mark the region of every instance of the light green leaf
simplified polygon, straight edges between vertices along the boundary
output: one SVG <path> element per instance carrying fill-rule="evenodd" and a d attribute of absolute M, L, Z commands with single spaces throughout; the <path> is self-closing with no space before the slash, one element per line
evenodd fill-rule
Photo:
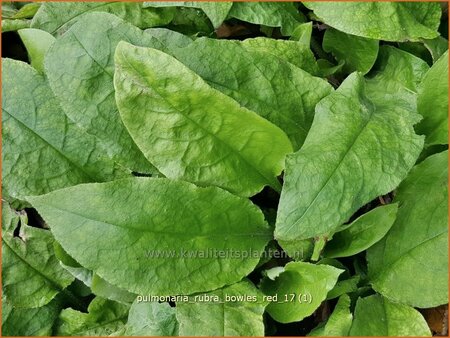
<path fill-rule="evenodd" d="M 278 299 L 277 302 L 270 302 L 266 309 L 272 318 L 281 323 L 287 323 L 299 321 L 313 313 L 326 298 L 327 294 L 335 285 L 339 276 L 344 271 L 328 265 L 317 265 L 301 262 L 290 262 L 285 266 L 285 271 L 281 273 L 275 281 L 265 278 L 261 284 L 261 290 L 268 295 L 277 295 Z"/>
<path fill-rule="evenodd" d="M 241 42 L 242 46 L 247 49 L 271 54 L 276 57 L 291 63 L 313 75 L 317 75 L 319 73 L 319 69 L 315 59 L 314 55 L 309 47 L 309 44 L 306 44 L 296 41 L 279 40 L 261 37 L 248 39 Z"/>
<path fill-rule="evenodd" d="M 2 202 L 2 215 L 1 213 L 2 219 L 2 231 L 8 231 L 12 232 L 16 229 L 19 224 L 20 220 L 21 220 L 19 214 L 16 213 L 8 204 L 9 203 Z"/>
<path fill-rule="evenodd" d="M 234 2 L 228 16 L 244 21 L 270 27 L 281 27 L 281 32 L 289 37 L 298 25 L 298 24 L 305 21 L 293 3 L 281 2 Z"/>
<path fill-rule="evenodd" d="M 425 320 L 419 312 L 413 308 L 405 305 L 394 303 L 379 295 L 373 295 L 365 298 L 359 298 L 357 302 L 354 315 L 354 320 L 350 332 L 350 336 L 431 336 L 431 333 Z"/>
<path fill-rule="evenodd" d="M 125 290 L 115 286 L 109 283 L 105 280 L 96 274 L 94 274 L 92 280 L 91 288 L 93 293 L 98 296 L 115 301 L 126 304 L 130 304 L 136 299 L 136 295 L 129 292 Z"/>
<path fill-rule="evenodd" d="M 85 267 L 94 271 L 110 283 L 133 293 L 158 295 L 185 294 L 212 290 L 238 281 L 251 272 L 258 263 L 259 258 L 271 236 L 271 232 L 264 220 L 262 212 L 248 201 L 215 187 L 200 188 L 186 182 L 163 179 L 134 178 L 102 184 L 87 184 L 61 190 L 42 196 L 28 198 L 33 205 L 49 224 L 56 238 L 67 252 Z M 232 256 L 230 249 L 241 253 L 241 257 Z M 216 253 L 221 250 L 226 252 L 224 259 Z M 130 215 L 129 210 L 137 211 Z"/>
<path fill-rule="evenodd" d="M 61 312 L 56 325 L 55 332 L 57 336 L 107 336 L 118 330 L 123 326 L 127 319 L 128 315 L 129 306 L 128 306 L 111 301 L 96 297 L 90 304 L 88 308 L 88 313 L 84 313 L 71 309 L 72 308 L 65 309 Z"/>
<path fill-rule="evenodd" d="M 77 279 L 83 283 L 90 288 L 92 285 L 93 273 L 94 272 L 90 270 L 83 267 L 69 255 L 67 253 L 58 242 L 55 241 L 53 247 L 54 245 L 54 250 L 56 258 L 60 261 L 61 266 L 71 274 Z"/>
<path fill-rule="evenodd" d="M 332 241 L 328 242 L 323 253 L 324 256 L 332 258 L 339 257 L 346 257 L 354 255 L 365 250 L 383 238 L 392 226 L 396 218 L 398 205 L 396 203 L 376 208 L 356 219 L 348 228 L 333 235 Z"/>
<path fill-rule="evenodd" d="M 419 94 L 417 99 L 418 111 L 424 118 L 417 127 L 417 131 L 426 135 L 426 145 L 441 144 L 448 144 L 448 77 L 444 75 L 448 74 L 448 52 L 447 50 L 431 68 L 425 76 L 419 88 Z"/>
<path fill-rule="evenodd" d="M 179 322 L 179 336 L 192 336 L 200 334 L 204 336 L 264 336 L 264 330 L 263 315 L 267 302 L 263 300 L 263 294 L 249 281 L 245 280 L 236 284 L 205 294 L 210 297 L 217 297 L 218 301 L 213 300 L 208 302 L 195 300 L 195 297 L 202 297 L 203 295 L 190 296 L 190 301 L 185 303 L 181 302 L 177 303 L 176 311 L 176 315 Z"/>
<path fill-rule="evenodd" d="M 130 309 L 127 323 L 120 331 L 115 333 L 114 335 L 127 336 L 178 336 L 178 322 L 176 316 L 176 309 L 172 307 L 167 303 L 145 302 L 135 302 L 132 305 Z"/>
<path fill-rule="evenodd" d="M 34 3 L 30 2 L 21 7 L 12 17 L 14 19 L 28 19 L 33 18 L 39 8 L 40 8 L 41 4 L 39 3 Z"/>
<path fill-rule="evenodd" d="M 312 28 L 312 22 L 306 22 L 308 23 L 303 23 L 298 25 L 293 32 L 291 38 L 290 36 L 290 40 L 298 41 L 298 42 L 302 44 L 302 45 L 309 46 L 311 42 Z"/>
<path fill-rule="evenodd" d="M 148 28 L 167 24 L 173 19 L 173 12 L 169 9 L 143 9 L 142 3 L 136 2 L 47 2 L 42 4 L 32 21 L 31 27 L 41 29 L 53 34 L 62 34 L 71 26 L 82 18 L 88 13 L 95 12 L 105 12 L 113 14 L 139 28 Z M 90 34 L 96 34 L 93 30 Z M 88 32 L 89 28 L 85 27 Z"/>
<path fill-rule="evenodd" d="M 202 9 L 211 21 L 214 27 L 214 28 L 218 28 L 228 16 L 229 13 L 233 5 L 233 2 L 197 2 L 198 6 Z"/>
<path fill-rule="evenodd" d="M 347 279 L 338 280 L 338 281 L 332 290 L 328 292 L 326 300 L 330 300 L 339 297 L 345 294 L 357 291 L 358 287 L 358 283 L 360 282 L 361 278 L 359 275 L 356 275 L 352 277 Z"/>
<path fill-rule="evenodd" d="M 384 239 L 368 250 L 367 257 L 370 277 L 374 289 L 390 299 L 413 306 L 424 308 L 437 306 L 448 302 L 448 191 L 448 163 L 448 150 L 429 157 L 414 168 L 399 188 L 394 201 L 400 205 L 396 221 Z"/>
<path fill-rule="evenodd" d="M 8 299 L 14 307 L 27 308 L 35 308 L 40 307 L 50 302 L 55 296 L 66 288 L 74 279 L 70 274 L 61 267 L 53 252 L 53 244 L 54 240 L 50 231 L 28 226 L 22 223 L 20 227 L 19 237 L 14 236 L 14 228 L 2 233 L 2 287 L 3 293 Z"/>
<path fill-rule="evenodd" d="M 138 47 L 122 42 L 117 47 L 115 58 L 116 69 L 114 80 L 116 92 L 116 101 L 123 121 L 133 138 L 149 161 L 155 165 L 161 173 L 170 178 L 187 180 L 202 185 L 215 185 L 243 196 L 251 196 L 258 192 L 267 184 L 277 190 L 281 189 L 277 177 L 283 169 L 285 155 L 293 150 L 288 138 L 283 131 L 263 118 L 241 106 L 234 100 L 210 87 L 198 76 L 174 58 L 158 50 Z M 239 130 L 239 138 L 235 137 L 234 130 Z"/>
<path fill-rule="evenodd" d="M 48 52 L 45 59 L 45 67 L 49 82 L 63 109 L 70 118 L 90 134 L 94 135 L 108 151 L 110 156 L 123 166 L 132 170 L 143 173 L 155 173 L 156 169 L 148 162 L 134 143 L 120 119 L 114 99 L 114 87 L 113 83 L 114 67 L 114 52 L 119 41 L 125 40 L 135 43 L 160 48 L 164 48 L 159 41 L 135 27 L 110 14 L 104 13 L 91 13 L 86 15 L 75 24 L 61 37 L 57 39 Z"/>
<path fill-rule="evenodd" d="M 343 32 L 354 35 L 375 39 L 390 41 L 418 41 L 422 38 L 427 39 L 433 39 L 439 35 L 437 30 L 440 24 L 441 10 L 440 4 L 436 2 L 333 2 L 326 1 L 322 2 L 302 2 L 305 6 L 314 11 L 314 14 L 322 21 L 328 25 Z"/>
<path fill-rule="evenodd" d="M 84 182 L 101 181 L 108 180 L 123 174 L 114 168 L 114 164 L 106 155 L 104 149 L 100 148 L 95 139 L 82 131 L 73 124 L 61 110 L 47 83 L 45 78 L 29 65 L 22 62 L 9 59 L 2 59 L 2 113 L 3 169 L 3 195 L 9 199 L 13 198 L 22 199 L 27 195 L 39 195 L 60 188 Z"/>
<path fill-rule="evenodd" d="M 50 34 L 44 31 L 36 29 L 28 28 L 30 29 L 22 29 L 18 31 L 19 34 L 27 50 L 31 64 L 40 74 L 44 73 L 44 57 L 46 53 L 55 40 L 55 38 Z"/>
<path fill-rule="evenodd" d="M 350 73 L 356 71 L 366 74 L 373 66 L 377 58 L 379 46 L 379 41 L 360 37 L 353 35 L 347 34 L 331 28 L 326 30 L 323 39 L 323 50 L 330 53 L 339 61 L 345 61 L 343 68 L 345 72 Z"/>
<path fill-rule="evenodd" d="M 52 336 L 52 328 L 62 308 L 60 300 L 55 299 L 46 305 L 38 308 L 29 308 L 25 309 L 21 308 L 14 308 L 6 298 L 2 298 L 2 336 Z"/>
<path fill-rule="evenodd" d="M 257 49 L 245 48 L 244 44 L 234 41 L 199 38 L 185 48 L 175 50 L 173 54 L 177 59 L 204 79 L 209 85 L 234 99 L 243 106 L 257 113 L 282 129 L 289 137 L 295 149 L 299 149 L 305 138 L 314 117 L 314 108 L 321 99 L 332 92 L 332 87 L 326 81 L 312 76 L 288 62 L 281 60 L 273 55 Z"/>
<path fill-rule="evenodd" d="M 353 316 L 350 312 L 350 297 L 346 295 L 342 295 L 339 299 L 331 315 L 325 324 L 311 331 L 307 336 L 320 336 L 324 337 L 337 336 L 341 337 L 344 336 L 348 336 L 352 323 Z"/>
<path fill-rule="evenodd" d="M 419 85 L 424 77 L 429 68 L 428 64 L 421 59 L 409 53 L 390 46 L 380 46 L 379 57 L 372 73 L 372 77 L 367 80 L 367 88 L 373 98 L 382 103 L 388 97 L 389 101 L 394 100 L 397 105 L 405 106 L 405 109 L 417 111 L 417 92 Z"/>
<path fill-rule="evenodd" d="M 430 53 L 432 57 L 433 62 L 437 62 L 446 51 L 448 50 L 449 42 L 448 40 L 441 36 L 436 37 L 438 38 L 423 41 L 424 45 L 428 50 Z"/>
<path fill-rule="evenodd" d="M 387 97 L 382 100 L 372 96 L 365 87 L 364 79 L 356 73 L 352 73 L 341 85 L 338 90 L 325 98 L 316 107 L 316 115 L 309 133 L 301 150 L 287 158 L 283 189 L 280 200 L 275 232 L 276 239 L 293 241 L 319 236 L 327 236 L 332 233 L 358 209 L 378 196 L 386 194 L 391 191 L 404 179 L 419 155 L 423 145 L 423 138 L 414 133 L 413 126 L 420 118 L 418 114 L 399 105 L 394 98 Z"/>

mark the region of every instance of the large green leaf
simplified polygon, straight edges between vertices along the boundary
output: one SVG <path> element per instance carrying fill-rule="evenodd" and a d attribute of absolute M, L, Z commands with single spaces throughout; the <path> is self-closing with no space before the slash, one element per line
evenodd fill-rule
<path fill-rule="evenodd" d="M 418 104 L 418 111 L 424 118 L 417 127 L 417 131 L 426 135 L 426 145 L 441 144 L 448 144 L 448 77 L 444 75 L 448 73 L 448 49 L 431 68 L 425 76 L 419 87 Z"/>
<path fill-rule="evenodd" d="M 333 239 L 327 243 L 323 254 L 327 257 L 346 257 L 354 255 L 365 250 L 383 238 L 392 226 L 395 220 L 398 207 L 396 203 L 376 208 L 358 218 L 348 226 L 348 228 L 333 235 Z"/>
<path fill-rule="evenodd" d="M 431 333 L 425 320 L 419 312 L 413 308 L 406 305 L 399 304 L 392 302 L 385 298 L 379 295 L 373 295 L 368 297 L 358 299 L 355 309 L 354 320 L 350 332 L 350 336 L 431 336 Z"/>
<path fill-rule="evenodd" d="M 187 180 L 202 185 L 215 185 L 243 196 L 250 196 L 260 191 L 266 184 L 279 191 L 280 187 L 277 177 L 284 167 L 285 156 L 292 151 L 291 143 L 283 131 L 263 118 L 241 106 L 234 100 L 209 86 L 198 76 L 174 58 L 158 50 L 133 46 L 122 41 L 117 48 L 115 58 L 116 69 L 114 80 L 116 91 L 116 101 L 123 121 L 136 143 L 150 162 L 154 164 L 160 172 L 170 178 Z M 239 129 L 239 137 L 234 136 Z"/>
<path fill-rule="evenodd" d="M 46 53 L 55 40 L 53 36 L 47 32 L 42 30 L 36 29 L 26 28 L 28 29 L 22 29 L 18 31 L 19 35 L 25 46 L 27 50 L 31 65 L 40 73 L 44 73 L 44 57 Z"/>
<path fill-rule="evenodd" d="M 295 149 L 299 149 L 305 138 L 312 123 L 315 105 L 332 91 L 332 87 L 324 80 L 314 77 L 290 63 L 286 62 L 271 54 L 257 49 L 245 48 L 245 44 L 233 41 L 200 38 L 186 47 L 174 51 L 174 56 L 180 61 L 203 78 L 209 85 L 234 99 L 243 106 L 257 113 L 282 129 L 289 137 Z"/>
<path fill-rule="evenodd" d="M 302 22 L 304 22 L 304 17 L 302 17 L 293 3 L 284 2 L 235 2 L 230 10 L 229 15 L 240 20 L 269 27 L 281 27 L 281 30 L 284 35 L 291 35 L 295 28 Z"/>
<path fill-rule="evenodd" d="M 178 336 L 178 322 L 176 316 L 176 309 L 172 307 L 167 303 L 147 302 L 139 302 L 135 301 L 132 305 L 129 312 L 127 324 L 122 329 L 112 335 L 129 336 Z"/>
<path fill-rule="evenodd" d="M 2 137 L 3 147 L 2 156 L 3 196 L 7 198 L 16 198 L 21 199 L 27 195 L 42 194 L 60 188 L 84 182 L 102 181 L 112 179 L 115 174 L 113 161 L 107 158 L 106 152 L 100 147 L 95 139 L 78 128 L 62 111 L 43 76 L 30 66 L 22 62 L 9 59 L 2 59 Z"/>
<path fill-rule="evenodd" d="M 331 315 L 325 323 L 316 328 L 307 335 L 310 336 L 320 336 L 324 337 L 337 336 L 343 337 L 344 336 L 348 336 L 350 329 L 352 325 L 352 321 L 353 317 L 350 311 L 350 297 L 347 295 L 342 295 L 339 299 Z"/>
<path fill-rule="evenodd" d="M 53 244 L 54 240 L 50 231 L 28 226 L 22 223 L 19 230 L 19 236 L 14 235 L 17 229 L 12 227 L 8 230 L 2 232 L 2 287 L 3 293 L 8 299 L 10 303 L 16 307 L 25 308 L 35 308 L 40 307 L 50 302 L 57 294 L 65 289 L 74 279 L 68 272 L 61 267 L 53 252 Z"/>
<path fill-rule="evenodd" d="M 416 113 L 396 103 L 395 96 L 383 100 L 372 96 L 365 87 L 365 80 L 359 75 L 353 72 L 341 85 L 338 90 L 325 98 L 316 107 L 316 115 L 309 133 L 301 150 L 287 158 L 283 189 L 280 200 L 275 232 L 275 238 L 283 240 L 300 240 L 322 235 L 326 236 L 333 232 L 359 208 L 378 196 L 391 192 L 402 180 L 414 164 L 423 147 L 423 138 L 415 134 L 413 126 L 421 117 Z"/>
<path fill-rule="evenodd" d="M 117 43 L 123 40 L 154 47 L 164 48 L 159 41 L 135 27 L 108 13 L 91 13 L 84 16 L 63 35 L 57 39 L 48 52 L 45 59 L 45 68 L 49 83 L 67 115 L 82 128 L 96 137 L 109 152 L 110 156 L 122 165 L 135 171 L 147 173 L 157 171 L 145 158 L 134 143 L 120 119 L 114 98 L 113 76 L 114 72 L 114 53 Z"/>
<path fill-rule="evenodd" d="M 190 296 L 190 301 L 177 303 L 177 310 L 176 315 L 179 322 L 179 336 L 194 336 L 200 334 L 206 336 L 264 336 L 264 325 L 262 316 L 268 301 L 263 300 L 263 294 L 250 282 L 245 280 L 236 284 L 205 294 L 209 297 L 218 297 L 210 301 L 195 301 L 196 297 L 201 297 L 205 295 Z"/>
<path fill-rule="evenodd" d="M 33 205 L 49 224 L 55 236 L 67 252 L 85 267 L 94 271 L 101 277 L 112 284 L 134 293 L 163 295 L 192 293 L 212 290 L 238 281 L 251 272 L 257 264 L 260 256 L 271 237 L 271 232 L 264 220 L 263 214 L 247 200 L 233 195 L 216 187 L 200 188 L 186 182 L 162 179 L 134 178 L 102 184 L 87 184 L 60 190 L 43 196 L 28 198 Z M 240 253 L 240 257 L 236 257 L 231 251 Z"/>
<path fill-rule="evenodd" d="M 335 285 L 339 276 L 344 271 L 328 265 L 317 265 L 301 262 L 292 262 L 287 264 L 283 272 L 273 280 L 266 277 L 261 284 L 261 290 L 266 294 L 273 296 L 277 295 L 277 301 L 270 302 L 266 309 L 268 313 L 277 321 L 283 323 L 287 323 L 299 321 L 313 313 L 326 298 L 327 294 Z"/>
<path fill-rule="evenodd" d="M 122 328 L 127 320 L 129 307 L 122 304 L 96 297 L 89 305 L 88 309 L 88 313 L 79 312 L 70 308 L 61 311 L 55 329 L 55 334 L 59 336 L 107 336 Z"/>
<path fill-rule="evenodd" d="M 364 74 L 370 70 L 374 64 L 377 58 L 379 46 L 379 41 L 360 37 L 353 35 L 347 34 L 331 28 L 326 30 L 323 39 L 323 47 L 324 51 L 332 53 L 335 58 L 339 61 L 343 60 L 345 63 L 343 66 L 343 70 L 348 73 L 358 71 Z"/>
<path fill-rule="evenodd" d="M 399 188 L 395 199 L 400 205 L 396 221 L 384 239 L 368 250 L 367 256 L 370 275 L 374 289 L 390 299 L 417 307 L 433 307 L 448 302 L 448 176 L 448 150 L 429 157 L 414 168 Z"/>
<path fill-rule="evenodd" d="M 14 308 L 8 300 L 3 297 L 2 300 L 2 336 L 52 336 L 52 328 L 62 308 L 61 302 L 59 299 L 55 299 L 46 305 L 38 308 Z"/>
<path fill-rule="evenodd" d="M 134 25 L 141 28 L 146 28 L 168 24 L 173 17 L 173 12 L 168 9 L 143 9 L 142 3 L 136 2 L 48 2 L 42 4 L 32 21 L 31 27 L 41 29 L 53 34 L 57 33 L 60 34 L 64 32 L 72 25 L 81 19 L 86 14 L 92 12 L 105 12 L 113 14 Z M 95 31 L 91 31 L 90 34 L 95 34 Z M 89 27 L 85 29 L 89 32 Z"/>
<path fill-rule="evenodd" d="M 331 26 L 343 32 L 368 38 L 392 41 L 418 41 L 423 38 L 430 39 L 437 37 L 439 34 L 437 30 L 440 24 L 441 10 L 439 3 L 435 2 L 336 2 L 323 1 L 325 2 L 303 2 L 308 8 L 313 10 L 315 15 L 322 21 Z"/>

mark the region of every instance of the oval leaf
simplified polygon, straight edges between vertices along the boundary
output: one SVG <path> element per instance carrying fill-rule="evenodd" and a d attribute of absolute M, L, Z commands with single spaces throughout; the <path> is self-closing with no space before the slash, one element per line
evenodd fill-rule
<path fill-rule="evenodd" d="M 199 188 L 187 182 L 142 178 L 113 181 L 105 184 L 86 184 L 28 199 L 48 223 L 52 231 L 67 253 L 85 267 L 94 271 L 108 282 L 133 293 L 162 295 L 187 294 L 215 289 L 238 281 L 251 272 L 258 263 L 259 258 L 271 236 L 271 232 L 264 220 L 262 212 L 246 200 L 215 187 Z M 251 258 L 237 258 L 230 254 L 231 250 L 252 254 Z M 226 251 L 220 257 L 218 251 Z M 175 270 L 177 278 L 173 278 Z"/>
<path fill-rule="evenodd" d="M 150 162 L 154 164 L 162 174 L 170 178 L 187 180 L 202 185 L 216 185 L 243 196 L 250 196 L 260 191 L 266 184 L 279 191 L 280 185 L 276 176 L 280 174 L 284 166 L 285 155 L 293 150 L 288 138 L 280 129 L 255 113 L 242 107 L 235 101 L 209 86 L 198 76 L 174 58 L 158 50 L 133 46 L 122 41 L 117 48 L 115 56 L 116 70 L 114 80 L 116 91 L 116 101 L 123 121 L 136 143 Z M 235 130 L 239 130 L 239 137 L 235 136 Z"/>

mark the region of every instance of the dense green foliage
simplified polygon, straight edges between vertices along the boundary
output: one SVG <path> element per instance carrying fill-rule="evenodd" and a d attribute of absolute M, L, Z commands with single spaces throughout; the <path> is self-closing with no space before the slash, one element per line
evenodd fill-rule
<path fill-rule="evenodd" d="M 427 336 L 437 332 L 427 322 L 424 310 L 448 304 L 448 46 L 446 5 L 430 2 L 76 2 L 17 3 L 3 2 L 2 11 L 2 71 L 2 334 L 13 336 L 53 335 L 66 336 L 281 336 Z"/>

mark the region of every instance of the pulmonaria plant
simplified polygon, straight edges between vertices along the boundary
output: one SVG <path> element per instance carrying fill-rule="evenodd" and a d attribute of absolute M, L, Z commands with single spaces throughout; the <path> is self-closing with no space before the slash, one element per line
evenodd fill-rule
<path fill-rule="evenodd" d="M 446 330 L 427 323 L 428 310 L 448 304 L 448 54 L 446 5 L 432 2 L 82 2 L 2 3 L 3 42 L 2 75 L 2 334 L 8 336 L 60 335 L 65 336 L 252 336 L 276 335 L 345 336 L 426 336 Z"/>

